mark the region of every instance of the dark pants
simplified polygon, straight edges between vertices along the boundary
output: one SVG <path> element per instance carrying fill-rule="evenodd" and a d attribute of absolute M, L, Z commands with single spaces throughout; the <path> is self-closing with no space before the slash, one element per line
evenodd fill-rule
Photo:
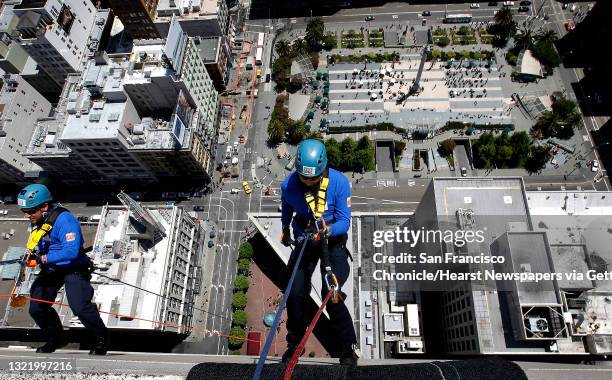
<path fill-rule="evenodd" d="M 86 267 L 79 268 L 51 270 L 43 270 L 33 282 L 30 292 L 32 298 L 54 301 L 60 288 L 64 286 L 69 305 L 73 313 L 87 329 L 94 332 L 97 336 L 106 337 L 107 329 L 100 317 L 97 307 L 91 302 L 94 291 L 90 283 L 91 275 Z M 56 338 L 62 333 L 63 327 L 57 313 L 50 304 L 30 300 L 29 313 L 40 328 L 48 341 Z"/>
<path fill-rule="evenodd" d="M 287 311 L 288 315 L 287 324 L 287 339 L 288 347 L 292 348 L 298 345 L 307 328 L 313 316 L 305 312 L 310 309 L 306 307 L 311 289 L 311 278 L 320 257 L 320 243 L 309 241 L 303 256 L 287 301 Z M 345 303 L 341 302 L 333 304 L 330 299 L 326 307 L 333 329 L 337 334 L 337 338 L 344 347 L 356 343 L 356 336 L 352 319 Z M 330 259 L 332 270 L 336 276 L 340 287 L 345 283 L 350 273 L 350 265 L 348 261 L 349 253 L 343 240 L 339 242 L 330 241 L 329 246 Z M 292 253 L 287 269 L 287 283 L 291 274 L 301 247 L 299 243 Z M 322 286 L 321 294 L 323 300 L 329 291 L 324 278 L 324 268 L 321 266 Z"/>

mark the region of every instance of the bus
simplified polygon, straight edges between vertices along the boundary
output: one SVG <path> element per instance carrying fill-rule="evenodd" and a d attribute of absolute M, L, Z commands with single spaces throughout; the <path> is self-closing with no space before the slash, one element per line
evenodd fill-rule
<path fill-rule="evenodd" d="M 472 15 L 470 14 L 455 14 L 453 15 L 448 15 L 444 18 L 443 22 L 446 23 L 470 23 L 472 19 Z"/>
<path fill-rule="evenodd" d="M 259 47 L 258 46 L 256 53 L 256 57 L 255 62 L 257 66 L 261 66 L 262 64 L 262 60 L 263 48 Z"/>
<path fill-rule="evenodd" d="M 264 43 L 264 34 L 265 33 L 261 32 L 259 33 L 258 34 L 257 47 L 263 47 Z"/>

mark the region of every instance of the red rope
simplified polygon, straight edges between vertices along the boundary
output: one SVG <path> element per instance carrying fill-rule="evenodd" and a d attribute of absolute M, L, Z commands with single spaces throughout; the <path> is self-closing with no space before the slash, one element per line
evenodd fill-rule
<path fill-rule="evenodd" d="M 258 340 L 248 339 L 245 337 L 234 336 L 217 332 L 211 331 L 205 328 L 194 327 L 170 323 L 147 319 L 134 316 L 121 314 L 99 310 L 99 313 L 104 313 L 118 318 L 120 317 L 129 318 L 142 321 L 149 322 L 171 327 L 182 328 L 195 332 L 201 332 L 213 336 L 220 336 L 248 342 L 249 341 L 259 343 L 261 342 Z M 60 302 L 44 300 L 23 295 L 23 297 L 31 301 L 49 304 L 54 304 L 63 307 L 69 307 L 69 305 Z M 0 298 L 13 298 L 16 294 L 0 294 Z"/>
<path fill-rule="evenodd" d="M 325 298 L 314 317 L 307 329 L 292 357 L 285 371 L 284 375 L 283 380 L 291 380 L 293 370 L 296 365 L 308 339 L 308 338 L 314 329 L 321 315 L 323 310 L 330 299 L 334 291 L 333 287 L 328 293 Z"/>

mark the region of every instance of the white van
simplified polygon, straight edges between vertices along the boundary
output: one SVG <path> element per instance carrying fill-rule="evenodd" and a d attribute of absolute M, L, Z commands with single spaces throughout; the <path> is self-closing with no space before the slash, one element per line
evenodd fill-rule
<path fill-rule="evenodd" d="M 99 214 L 95 214 L 90 217 L 90 221 L 93 222 L 99 222 L 101 219 L 101 215 Z"/>

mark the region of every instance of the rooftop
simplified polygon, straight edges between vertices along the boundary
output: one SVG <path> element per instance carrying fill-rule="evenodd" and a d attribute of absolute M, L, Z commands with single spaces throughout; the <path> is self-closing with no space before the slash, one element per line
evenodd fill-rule
<path fill-rule="evenodd" d="M 535 58 L 530 50 L 524 50 L 519 54 L 517 66 L 521 74 L 539 77 L 543 77 L 543 72 L 541 63 Z"/>
<path fill-rule="evenodd" d="M 217 61 L 221 41 L 221 37 L 214 37 L 204 38 L 200 37 L 193 40 L 198 48 L 200 56 L 205 63 L 213 62 Z"/>

